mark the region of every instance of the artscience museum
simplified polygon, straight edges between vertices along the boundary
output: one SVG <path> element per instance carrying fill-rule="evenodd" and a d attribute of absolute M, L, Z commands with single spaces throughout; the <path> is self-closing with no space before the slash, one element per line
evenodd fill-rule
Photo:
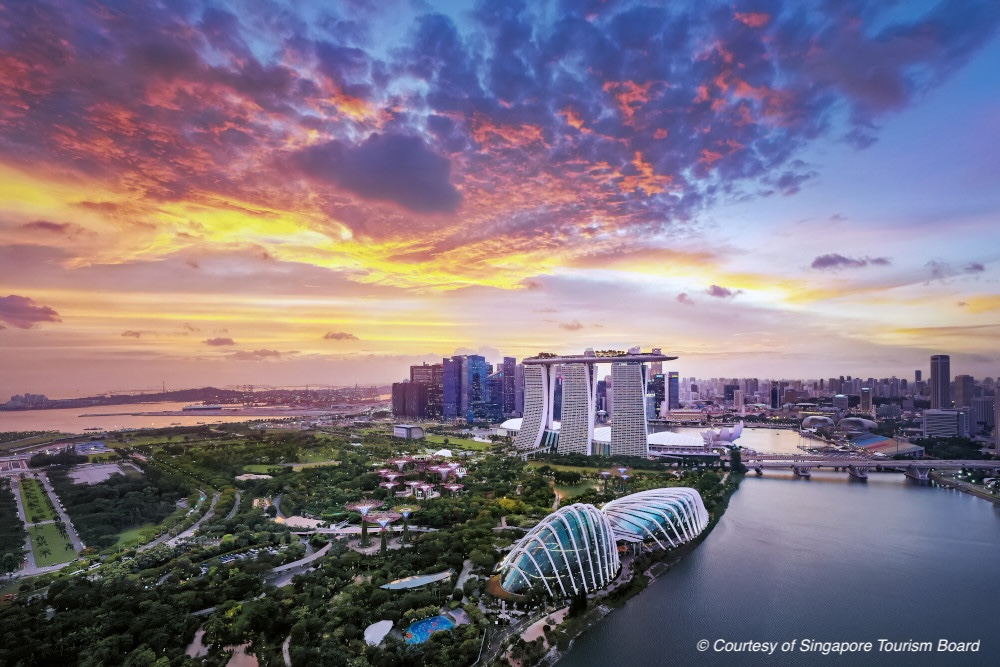
<path fill-rule="evenodd" d="M 631 494 L 610 502 L 601 510 L 590 504 L 576 504 L 564 507 L 546 517 L 517 543 L 498 566 L 500 587 L 506 592 L 515 594 L 540 584 L 553 597 L 564 597 L 583 592 L 592 592 L 605 586 L 616 578 L 621 568 L 617 542 L 644 543 L 653 548 L 671 548 L 693 539 L 708 526 L 709 515 L 698 492 L 689 488 L 662 488 Z"/>

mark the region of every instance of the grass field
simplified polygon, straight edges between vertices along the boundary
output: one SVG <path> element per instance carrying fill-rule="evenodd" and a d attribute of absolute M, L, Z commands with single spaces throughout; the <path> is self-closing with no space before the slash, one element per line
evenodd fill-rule
<path fill-rule="evenodd" d="M 36 565 L 45 566 L 72 561 L 76 558 L 76 554 L 71 545 L 68 538 L 61 535 L 54 524 L 46 524 L 41 526 L 33 526 L 28 528 L 32 544 Z"/>
<path fill-rule="evenodd" d="M 243 465 L 243 473 L 264 474 L 268 474 L 272 469 L 277 468 L 281 469 L 283 466 L 275 464 L 252 464 L 248 465 Z"/>
<path fill-rule="evenodd" d="M 560 498 L 573 497 L 577 496 L 592 488 L 601 491 L 603 488 L 603 484 L 599 482 L 581 482 L 580 484 L 572 485 L 566 485 L 556 484 L 554 487 Z"/>
<path fill-rule="evenodd" d="M 492 445 L 492 443 L 486 442 L 479 442 L 475 440 L 430 434 L 426 434 L 424 440 L 427 442 L 449 448 L 458 448 L 477 451 L 487 451 Z M 448 445 L 443 441 L 448 440 Z"/>
<path fill-rule="evenodd" d="M 0 443 L 0 451 L 4 451 L 40 444 L 46 443 L 64 438 L 70 435 L 57 432 L 47 432 L 47 433 L 14 440 L 6 440 Z"/>
<path fill-rule="evenodd" d="M 595 467 L 572 466 L 548 463 L 544 461 L 528 461 L 529 466 L 537 468 L 547 466 L 554 470 L 573 472 L 578 472 L 584 475 L 592 475 L 597 473 L 602 469 Z"/>
<path fill-rule="evenodd" d="M 119 535 L 114 547 L 121 546 L 136 546 L 137 543 L 142 544 L 151 540 L 156 534 L 156 525 L 152 523 L 148 523 L 129 530 L 125 531 Z"/>
<path fill-rule="evenodd" d="M 43 521 L 54 520 L 56 517 L 49 500 L 40 482 L 34 479 L 27 478 L 20 481 L 21 495 L 27 517 L 27 523 L 37 523 Z"/>

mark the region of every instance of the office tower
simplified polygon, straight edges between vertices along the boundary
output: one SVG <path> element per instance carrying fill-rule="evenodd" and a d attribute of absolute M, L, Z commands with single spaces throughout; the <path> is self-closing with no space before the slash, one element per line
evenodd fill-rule
<path fill-rule="evenodd" d="M 407 383 L 401 382 L 392 384 L 392 409 L 394 418 L 404 418 L 406 409 L 406 399 L 405 392 Z"/>
<path fill-rule="evenodd" d="M 967 410 L 942 410 L 930 409 L 923 412 L 923 437 L 969 437 L 969 423 Z M 935 377 L 932 372 L 932 382 Z"/>
<path fill-rule="evenodd" d="M 728 403 L 733 402 L 735 393 L 739 388 L 739 384 L 725 384 L 723 388 L 723 399 Z"/>
<path fill-rule="evenodd" d="M 1000 396 L 995 396 L 994 399 L 994 419 L 993 417 L 994 428 L 993 432 L 995 448 L 995 454 L 1000 458 Z"/>
<path fill-rule="evenodd" d="M 498 370 L 487 377 L 486 382 L 487 391 L 485 397 L 480 404 L 481 408 L 475 412 L 476 421 L 499 422 L 503 420 L 504 376 L 503 370 Z"/>
<path fill-rule="evenodd" d="M 973 417 L 971 426 L 973 431 L 987 430 L 992 427 L 995 427 L 994 417 L 995 413 L 995 396 L 988 396 L 986 397 L 979 397 L 972 399 L 972 413 Z"/>
<path fill-rule="evenodd" d="M 667 401 L 669 410 L 676 410 L 680 409 L 680 383 L 679 372 L 672 371 L 667 374 Z"/>
<path fill-rule="evenodd" d="M 770 399 L 769 404 L 771 409 L 776 409 L 780 407 L 780 398 L 779 393 L 780 389 L 777 384 L 772 384 L 770 391 Z"/>
<path fill-rule="evenodd" d="M 453 420 L 458 418 L 462 385 L 462 357 L 453 357 L 449 359 L 443 359 L 442 366 L 442 417 L 446 420 Z"/>
<path fill-rule="evenodd" d="M 513 357 L 504 357 L 501 367 L 503 375 L 502 394 L 502 400 L 501 407 L 503 415 L 512 415 L 515 411 L 516 393 L 515 388 L 517 360 Z"/>
<path fill-rule="evenodd" d="M 954 403 L 955 407 L 967 408 L 972 406 L 974 395 L 975 386 L 973 377 L 969 375 L 959 375 L 955 377 L 955 388 Z"/>
<path fill-rule="evenodd" d="M 644 366 L 639 362 L 612 363 L 612 382 L 615 394 L 614 408 L 611 431 L 611 455 L 646 456 L 648 452 L 647 429 L 645 407 L 645 387 Z"/>
<path fill-rule="evenodd" d="M 465 389 L 464 401 L 462 405 L 463 413 L 469 423 L 477 419 L 484 419 L 490 397 L 489 392 L 490 388 L 487 379 L 490 374 L 490 366 L 481 355 L 466 355 L 464 359 L 463 382 Z"/>
<path fill-rule="evenodd" d="M 842 394 L 838 394 L 833 397 L 832 406 L 840 410 L 845 411 L 849 408 L 849 396 Z"/>
<path fill-rule="evenodd" d="M 950 384 L 951 380 L 949 355 L 932 355 L 930 361 L 930 375 L 931 409 L 943 409 L 951 407 Z"/>
<path fill-rule="evenodd" d="M 658 415 L 663 409 L 663 405 L 666 400 L 667 389 L 666 384 L 666 376 L 662 373 L 654 374 L 650 370 L 650 380 L 647 393 L 653 394 L 653 400 L 654 410 L 650 412 L 650 416 Z"/>
<path fill-rule="evenodd" d="M 872 390 L 868 387 L 862 387 L 861 394 L 860 409 L 862 413 L 868 414 L 872 414 Z"/>
<path fill-rule="evenodd" d="M 922 371 L 920 370 L 915 370 L 914 373 L 914 378 L 915 382 L 921 382 L 922 380 Z"/>
<path fill-rule="evenodd" d="M 440 419 L 443 414 L 443 364 L 427 364 L 410 366 L 410 383 L 423 383 L 427 388 L 426 414 L 421 415 L 431 419 Z"/>
<path fill-rule="evenodd" d="M 514 379 L 514 397 L 513 416 L 522 418 L 524 410 L 525 384 L 524 369 L 524 364 L 517 364 L 515 368 Z"/>
<path fill-rule="evenodd" d="M 744 391 L 738 389 L 734 392 L 733 401 L 735 410 L 739 411 L 741 415 L 744 413 L 745 407 L 745 398 Z"/>

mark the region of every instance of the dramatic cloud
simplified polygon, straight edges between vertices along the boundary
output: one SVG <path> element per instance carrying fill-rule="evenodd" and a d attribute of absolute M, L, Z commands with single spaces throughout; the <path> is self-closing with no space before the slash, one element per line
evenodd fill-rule
<path fill-rule="evenodd" d="M 13 294 L 5 297 L 0 297 L 0 322 L 21 329 L 29 329 L 42 322 L 60 322 L 61 320 L 57 312 L 48 306 L 38 305 L 30 298 Z"/>
<path fill-rule="evenodd" d="M 232 353 L 229 358 L 240 361 L 259 361 L 271 359 L 276 359 L 281 357 L 282 353 L 276 350 L 264 349 L 249 351 L 237 351 Z"/>
<path fill-rule="evenodd" d="M 37 220 L 21 225 L 21 229 L 28 232 L 40 232 L 44 234 L 51 234 L 69 237 L 74 237 L 87 232 L 87 230 L 80 226 L 72 223 L 59 223 L 43 220 Z"/>
<path fill-rule="evenodd" d="M 976 262 L 972 262 L 963 267 L 963 272 L 968 273 L 977 273 L 985 271 L 985 268 L 983 264 Z"/>
<path fill-rule="evenodd" d="M 583 324 L 576 320 L 573 320 L 569 322 L 559 323 L 559 327 L 565 330 L 570 331 L 576 331 L 580 330 L 584 328 Z"/>
<path fill-rule="evenodd" d="M 345 332 L 328 332 L 322 337 L 326 340 L 351 340 L 356 341 L 360 339 L 357 336 L 351 333 Z"/>
<path fill-rule="evenodd" d="M 676 300 L 678 302 L 687 305 L 695 305 L 695 302 L 691 299 L 687 293 L 681 293 L 677 295 Z"/>
<path fill-rule="evenodd" d="M 204 344 L 210 346 L 228 346 L 235 345 L 235 341 L 231 338 L 227 337 L 218 337 L 212 338 L 203 341 Z"/>
<path fill-rule="evenodd" d="M 454 212 L 462 197 L 450 182 L 450 166 L 448 160 L 430 150 L 421 138 L 401 135 L 381 135 L 376 133 L 356 147 L 336 140 L 304 149 L 293 157 L 292 162 L 311 179 L 331 182 L 366 199 L 394 202 L 412 211 L 420 213 Z"/>
<path fill-rule="evenodd" d="M 707 294 L 713 297 L 723 299 L 732 298 L 742 293 L 742 290 L 732 290 L 728 288 L 713 284 L 706 291 Z"/>
<path fill-rule="evenodd" d="M 824 270 L 834 270 L 846 268 L 861 268 L 869 265 L 882 266 L 886 266 L 891 264 L 891 259 L 884 257 L 869 257 L 853 258 L 834 253 L 817 256 L 812 263 L 810 268 Z"/>

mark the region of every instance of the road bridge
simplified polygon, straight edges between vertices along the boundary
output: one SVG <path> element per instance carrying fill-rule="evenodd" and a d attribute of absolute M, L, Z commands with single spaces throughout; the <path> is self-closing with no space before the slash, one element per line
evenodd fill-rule
<path fill-rule="evenodd" d="M 978 469 L 992 470 L 1000 474 L 1000 460 L 935 460 L 927 459 L 901 460 L 870 458 L 849 454 L 790 454 L 741 452 L 742 461 L 748 468 L 752 468 L 760 476 L 765 469 L 791 469 L 796 476 L 809 477 L 813 469 L 822 468 L 848 472 L 853 477 L 864 479 L 870 470 L 904 472 L 908 477 L 923 481 L 928 479 L 929 473 L 933 470 L 955 470 Z"/>

